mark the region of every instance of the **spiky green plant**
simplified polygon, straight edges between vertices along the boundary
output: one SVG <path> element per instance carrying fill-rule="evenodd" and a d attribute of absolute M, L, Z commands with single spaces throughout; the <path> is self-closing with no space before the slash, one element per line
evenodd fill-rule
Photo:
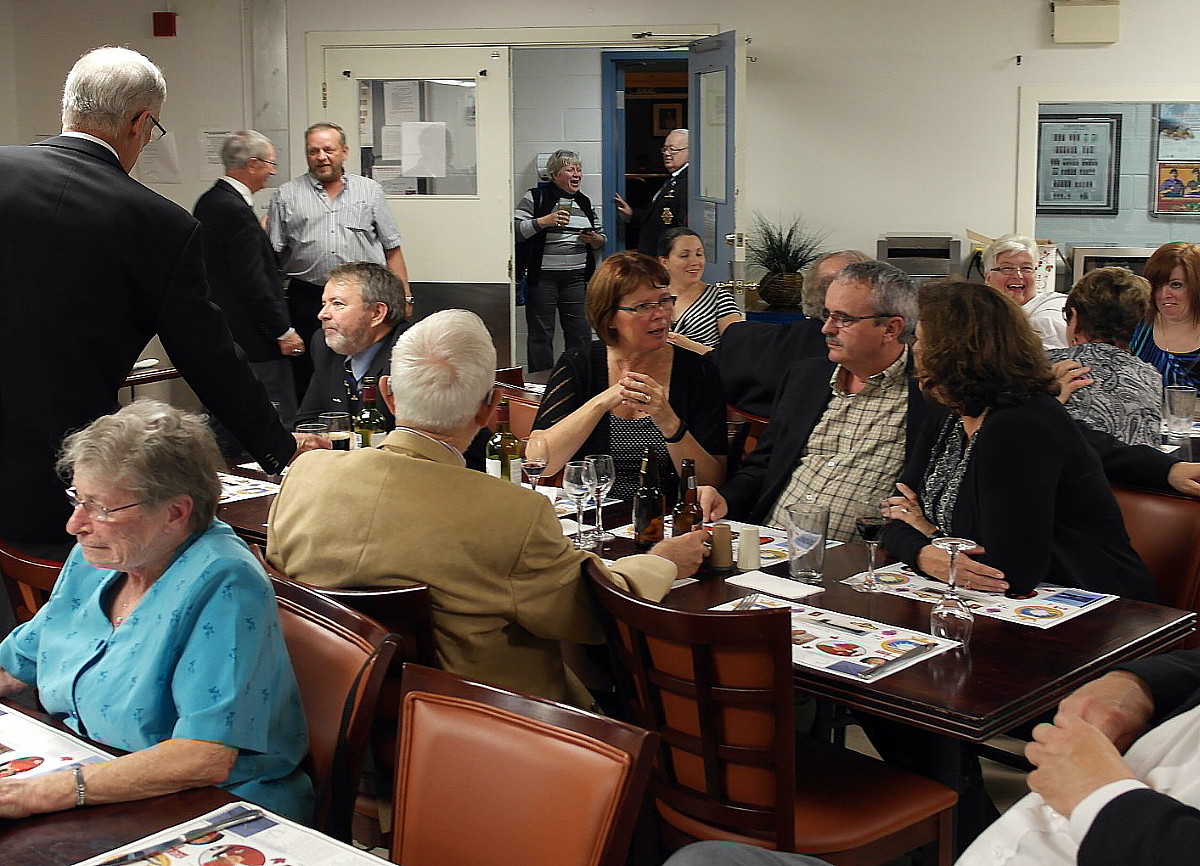
<path fill-rule="evenodd" d="M 798 273 L 820 254 L 827 234 L 811 228 L 799 217 L 795 218 L 787 228 L 768 220 L 760 212 L 754 212 L 753 227 L 747 238 L 746 247 L 748 262 L 762 268 L 766 274 L 787 273 Z"/>

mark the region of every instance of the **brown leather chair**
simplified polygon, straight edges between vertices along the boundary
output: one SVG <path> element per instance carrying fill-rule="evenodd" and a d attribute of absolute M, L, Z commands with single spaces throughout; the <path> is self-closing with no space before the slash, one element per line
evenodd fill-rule
<path fill-rule="evenodd" d="M 43 559 L 23 553 L 0 542 L 0 571 L 17 623 L 28 621 L 46 601 L 63 566 L 62 562 Z"/>
<path fill-rule="evenodd" d="M 1114 485 L 1113 490 L 1133 547 L 1145 563 L 1155 581 L 1159 603 L 1171 607 L 1200 612 L 1200 501 L 1184 496 Z M 1200 635 L 1194 635 L 1182 645 L 1190 647 L 1200 646 Z"/>
<path fill-rule="evenodd" d="M 658 736 L 630 725 L 542 699 L 467 680 L 445 672 L 410 664 L 405 664 L 391 860 L 404 866 L 521 866 L 544 863 L 559 866 L 623 866 Z"/>
<path fill-rule="evenodd" d="M 662 740 L 650 783 L 666 847 L 673 849 L 693 840 L 726 840 L 821 857 L 837 866 L 883 864 L 919 847 L 929 846 L 941 866 L 951 863 L 952 811 L 958 795 L 946 787 L 855 752 L 795 737 L 790 614 L 786 609 L 738 612 L 683 612 L 641 600 L 615 587 L 600 570 L 588 564 L 588 576 L 605 617 L 621 698 L 632 722 L 660 733 Z"/>
<path fill-rule="evenodd" d="M 499 383 L 520 387 L 524 385 L 524 371 L 522 366 L 515 366 L 513 367 L 497 368 L 495 372 L 495 381 Z"/>
<path fill-rule="evenodd" d="M 338 839 L 350 841 L 353 810 L 367 744 L 381 688 L 397 648 L 397 638 L 373 620 L 312 589 L 285 578 L 272 576 L 284 637 L 299 686 L 311 743 L 305 766 L 314 782 L 316 801 L 313 826 Z"/>

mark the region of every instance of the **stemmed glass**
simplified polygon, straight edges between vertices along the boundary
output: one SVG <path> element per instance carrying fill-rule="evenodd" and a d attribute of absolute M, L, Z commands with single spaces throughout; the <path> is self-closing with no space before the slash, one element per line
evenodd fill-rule
<path fill-rule="evenodd" d="M 889 520 L 880 514 L 880 502 L 873 501 L 862 503 L 860 514 L 855 519 L 855 527 L 857 532 L 869 549 L 868 570 L 866 577 L 854 588 L 861 592 L 874 592 L 878 590 L 878 586 L 875 575 L 876 561 L 876 553 L 882 531 Z"/>
<path fill-rule="evenodd" d="M 598 543 L 611 540 L 615 537 L 604 529 L 602 514 L 603 501 L 615 483 L 615 466 L 612 456 L 607 454 L 592 454 L 585 458 L 592 468 L 595 484 L 596 522 L 593 537 Z"/>
<path fill-rule="evenodd" d="M 950 553 L 949 580 L 949 589 L 933 607 L 930 616 L 931 633 L 936 636 L 955 640 L 965 644 L 969 641 L 973 625 L 974 615 L 958 593 L 957 576 L 957 555 L 961 551 L 976 547 L 976 542 L 964 538 L 944 537 L 932 540 L 933 546 Z"/>
<path fill-rule="evenodd" d="M 544 436 L 535 433 L 524 443 L 522 451 L 522 468 L 526 476 L 530 479 L 531 489 L 536 489 L 537 482 L 544 473 L 548 462 L 548 444 Z"/>
<path fill-rule="evenodd" d="M 594 480 L 591 468 L 587 461 L 572 461 L 565 464 L 563 479 L 563 489 L 567 496 L 575 501 L 577 514 L 577 529 L 575 547 L 581 549 L 589 549 L 594 546 L 594 541 L 584 532 L 583 515 L 583 504 L 591 492 L 594 485 Z"/>

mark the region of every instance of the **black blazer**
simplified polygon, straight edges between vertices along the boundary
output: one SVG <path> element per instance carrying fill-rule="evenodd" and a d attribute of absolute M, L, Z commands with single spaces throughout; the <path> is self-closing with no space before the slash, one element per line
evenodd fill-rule
<path fill-rule="evenodd" d="M 786 373 L 770 412 L 770 419 L 755 450 L 745 458 L 739 471 L 719 489 L 727 502 L 730 518 L 761 524 L 770 513 L 803 455 L 808 439 L 832 397 L 829 381 L 836 365 L 824 357 L 803 359 L 795 363 Z M 934 409 L 923 397 L 915 380 L 910 380 L 905 437 L 905 458 L 909 459 L 917 433 Z M 902 467 L 897 465 L 896 474 L 898 478 Z"/>
<path fill-rule="evenodd" d="M 784 324 L 753 321 L 741 321 L 730 324 L 723 333 L 719 344 L 708 356 L 719 369 L 727 402 L 745 412 L 762 417 L 770 417 L 771 408 L 784 376 L 791 365 L 804 358 L 827 356 L 828 349 L 819 320 L 806 317 L 800 321 Z"/>
<path fill-rule="evenodd" d="M 665 229 L 674 226 L 686 226 L 688 222 L 688 165 L 676 175 L 668 178 L 647 207 L 633 210 L 631 221 L 639 228 L 638 243 L 638 251 L 653 257 L 658 257 L 658 240 Z"/>
<path fill-rule="evenodd" d="M 67 539 L 63 528 L 69 512 L 53 460 L 64 434 L 118 408 L 116 396 L 139 353 L 157 332 L 169 357 L 202 401 L 268 471 L 278 472 L 295 451 L 294 439 L 282 426 L 261 384 L 235 345 L 221 313 L 208 299 L 199 223 L 183 209 L 129 177 L 111 152 L 95 142 L 61 135 L 35 145 L 0 147 L 0 254 L 0 291 L 10 323 L 0 364 L 0 476 L 5 494 L 0 498 L 0 535 L 14 542 L 60 542 Z"/>
<path fill-rule="evenodd" d="M 352 401 L 348 393 L 345 375 L 345 356 L 332 351 L 326 344 L 323 331 L 319 329 L 310 340 L 309 349 L 314 367 L 314 373 L 296 415 L 296 424 L 316 422 L 322 412 L 344 411 L 356 415 L 360 407 L 356 399 Z M 380 341 L 382 345 L 375 355 L 365 375 L 379 378 L 390 373 L 390 360 L 393 347 L 397 339 L 410 325 L 406 322 L 402 322 Z M 394 424 L 393 416 L 380 395 L 376 398 L 376 406 L 384 415 L 390 425 Z"/>
<path fill-rule="evenodd" d="M 249 360 L 258 362 L 282 359 L 277 339 L 289 330 L 290 324 L 277 260 L 268 238 L 255 216 L 254 212 L 239 192 L 223 180 L 218 180 L 196 203 L 193 213 L 202 226 L 204 260 L 212 298 L 224 315 L 234 338 Z"/>

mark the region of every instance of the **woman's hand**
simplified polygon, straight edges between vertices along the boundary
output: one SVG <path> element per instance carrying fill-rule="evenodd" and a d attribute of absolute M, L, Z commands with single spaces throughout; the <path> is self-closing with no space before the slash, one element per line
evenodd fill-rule
<path fill-rule="evenodd" d="M 582 242 L 593 249 L 598 249 L 604 245 L 606 239 L 603 235 L 596 232 L 592 229 L 588 229 L 580 232 L 579 237 Z"/>
<path fill-rule="evenodd" d="M 664 435 L 669 436 L 675 434 L 679 426 L 679 419 L 667 400 L 666 392 L 656 380 L 647 374 L 631 371 L 625 373 L 616 383 L 621 389 L 622 402 L 646 413 Z"/>
<path fill-rule="evenodd" d="M 916 493 L 909 487 L 901 482 L 896 484 L 899 494 L 889 497 L 884 501 L 883 516 L 902 521 L 928 536 L 938 528 L 926 518 Z"/>
<path fill-rule="evenodd" d="M 707 346 L 695 340 L 678 333 L 673 332 L 669 332 L 667 342 L 679 347 L 684 348 L 702 355 L 712 351 L 712 347 Z"/>
<path fill-rule="evenodd" d="M 956 560 L 959 587 L 981 591 L 1001 593 L 1007 591 L 1009 585 L 1005 580 L 1002 572 L 970 558 L 967 553 L 983 553 L 984 549 L 978 545 L 968 551 L 958 553 Z M 949 582 L 949 573 L 950 553 L 930 545 L 923 546 L 918 554 L 917 567 L 928 576 L 943 582 Z"/>
<path fill-rule="evenodd" d="M 570 215 L 567 211 L 555 210 L 550 213 L 536 219 L 535 222 L 541 229 L 548 229 L 566 226 L 570 220 Z"/>
<path fill-rule="evenodd" d="M 1088 378 L 1087 374 L 1091 372 L 1091 368 L 1083 365 L 1074 360 L 1068 359 L 1053 363 L 1050 368 L 1060 387 L 1060 391 L 1057 397 L 1060 402 L 1065 404 L 1073 393 L 1081 388 L 1094 383 L 1094 379 Z"/>

